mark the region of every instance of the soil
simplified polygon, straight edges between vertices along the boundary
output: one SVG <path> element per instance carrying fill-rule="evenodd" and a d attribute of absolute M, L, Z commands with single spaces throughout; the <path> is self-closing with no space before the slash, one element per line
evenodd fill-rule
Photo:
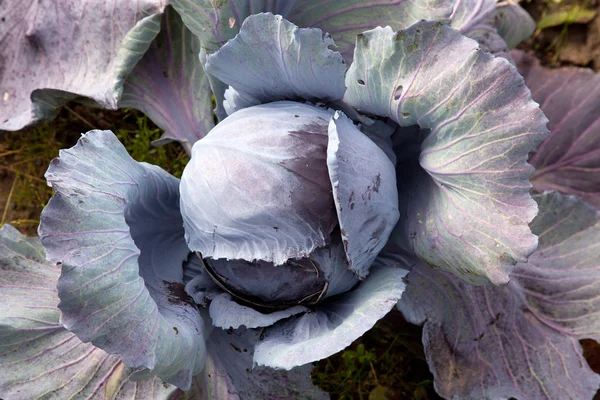
<path fill-rule="evenodd" d="M 17 132 L 0 132 L 0 220 L 13 225 L 27 236 L 36 236 L 40 213 L 52 194 L 51 189 L 46 186 L 44 175 L 51 160 L 58 155 L 58 149 L 73 147 L 81 134 L 93 129 L 108 129 L 114 131 L 118 128 L 136 130 L 135 118 L 131 118 L 131 114 L 123 110 L 114 111 L 98 109 L 80 105 L 73 103 L 62 109 L 56 118 L 50 122 Z M 25 199 L 22 194 L 28 194 Z M 14 184 L 15 190 L 11 193 Z"/>
<path fill-rule="evenodd" d="M 536 31 L 531 38 L 521 43 L 518 47 L 523 50 L 538 57 L 543 65 L 550 67 L 571 66 L 585 67 L 600 71 L 600 17 L 596 16 L 591 21 L 583 23 L 573 23 Z M 588 10 L 595 10 L 598 16 L 600 12 L 600 0 L 538 0 L 529 2 L 521 2 L 521 6 L 527 10 L 537 23 L 545 16 L 563 10 L 574 10 L 584 8 Z"/>

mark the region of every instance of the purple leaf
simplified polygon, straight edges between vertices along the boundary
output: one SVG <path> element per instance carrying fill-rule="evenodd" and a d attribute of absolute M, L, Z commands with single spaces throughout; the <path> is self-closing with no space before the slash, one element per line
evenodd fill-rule
<path fill-rule="evenodd" d="M 254 367 L 252 359 L 255 345 L 259 339 L 260 331 L 246 329 L 233 330 L 214 329 L 207 342 L 208 356 L 205 368 L 197 381 L 199 386 L 203 388 L 201 399 L 238 400 L 261 400 L 265 399 L 280 400 L 295 399 L 318 400 L 325 400 L 329 398 L 328 394 L 313 385 L 310 377 L 311 365 L 301 366 L 288 371 L 284 371 L 265 367 Z"/>
<path fill-rule="evenodd" d="M 158 167 L 134 161 L 110 131 L 91 131 L 82 137 L 74 148 L 60 151 L 60 157 L 52 161 L 45 177 L 56 192 L 42 213 L 39 233 L 50 261 L 63 263 L 58 288 L 60 300 L 61 322 L 84 342 L 90 342 L 111 354 L 117 353 L 128 367 L 145 367 L 162 379 L 185 389 L 189 389 L 193 376 L 201 371 L 206 356 L 202 319 L 196 306 L 184 291 L 182 264 L 188 256 L 179 208 L 179 181 Z"/>
<path fill-rule="evenodd" d="M 7 0 L 2 3 L 2 19 L 0 26 L 0 130 L 19 130 L 38 121 L 53 118 L 60 106 L 79 96 L 88 97 L 104 108 L 116 109 L 124 80 L 146 50 L 158 32 L 160 18 L 166 3 L 158 0 L 139 2 L 94 0 L 90 2 L 73 1 L 49 2 Z"/>
<path fill-rule="evenodd" d="M 148 50 L 125 81 L 124 90 L 119 106 L 138 109 L 151 118 L 153 122 L 165 131 L 161 141 L 172 140 L 182 142 L 188 151 L 194 142 L 205 136 L 214 125 L 210 87 L 209 81 L 199 57 L 200 42 L 185 26 L 176 12 L 170 8 L 167 8 L 161 22 L 161 29 Z"/>
<path fill-rule="evenodd" d="M 527 179 L 534 171 L 527 161 L 528 154 L 547 134 L 545 117 L 530 97 L 521 77 L 508 61 L 482 52 L 475 41 L 440 23 L 421 22 L 395 34 L 390 28 L 378 28 L 358 36 L 354 60 L 346 76 L 345 101 L 362 112 L 391 118 L 402 127 L 417 125 L 428 133 L 418 144 L 421 153 L 412 159 L 413 164 L 398 166 L 396 179 L 400 187 L 402 232 L 410 250 L 431 265 L 457 274 L 464 279 L 473 282 L 506 283 L 513 265 L 526 260 L 538 244 L 528 225 L 538 210 L 529 193 L 530 185 Z M 400 147 L 396 154 L 399 161 L 410 148 Z"/>
<path fill-rule="evenodd" d="M 43 247 L 38 239 L 26 238 L 11 226 L 5 225 L 0 231 L 0 307 L 2 314 L 0 321 L 0 399 L 23 399 L 44 398 L 49 395 L 58 399 L 79 398 L 125 398 L 134 400 L 165 399 L 177 391 L 176 387 L 164 383 L 156 377 L 142 382 L 134 382 L 128 378 L 136 371 L 125 366 L 116 355 L 110 355 L 88 343 L 83 343 L 72 333 L 66 330 L 59 322 L 60 310 L 56 307 L 59 301 L 56 283 L 60 274 L 60 266 L 46 261 Z"/>
<path fill-rule="evenodd" d="M 343 56 L 348 62 L 352 61 L 354 48 L 357 35 L 367 30 L 380 26 L 389 26 L 395 31 L 406 28 L 420 20 L 445 20 L 451 17 L 453 5 L 451 0 L 415 0 L 411 1 L 397 0 L 386 1 L 362 0 L 331 1 L 325 0 L 299 0 L 284 17 L 295 24 L 302 27 L 316 27 L 331 35 Z"/>
<path fill-rule="evenodd" d="M 327 161 L 333 190 L 333 194 L 340 224 L 341 234 L 350 269 L 361 278 L 367 276 L 370 267 L 380 251 L 386 243 L 392 230 L 398 221 L 399 216 L 398 205 L 398 193 L 396 185 L 396 175 L 393 164 L 381 149 L 355 126 L 353 122 L 337 110 L 329 124 L 329 139 Z"/>
<path fill-rule="evenodd" d="M 314 101 L 332 101 L 342 99 L 345 90 L 344 79 L 346 67 L 341 55 L 329 48 L 334 42 L 327 36 L 323 37 L 323 33 L 318 29 L 301 29 L 277 15 L 262 13 L 246 19 L 238 35 L 214 54 L 207 56 L 206 70 L 212 75 L 235 89 L 241 95 L 246 94 L 263 103 L 287 99 L 300 99 Z"/>
<path fill-rule="evenodd" d="M 600 377 L 591 370 L 583 357 L 579 340 L 585 338 L 600 340 L 600 265 L 597 258 L 600 253 L 600 213 L 577 198 L 549 192 L 536 197 L 541 212 L 532 223 L 532 231 L 539 236 L 539 248 L 525 264 L 518 264 L 513 271 L 509 284 L 505 286 L 471 286 L 450 274 L 434 270 L 422 264 L 414 268 L 408 275 L 407 289 L 397 306 L 409 321 L 423 326 L 423 341 L 428 362 L 433 373 L 437 392 L 445 398 L 479 399 L 484 398 L 553 399 L 591 400 L 600 386 Z"/>
<path fill-rule="evenodd" d="M 555 190 L 579 196 L 600 209 L 600 75 L 588 69 L 566 67 L 554 70 L 542 67 L 536 59 L 519 51 L 514 51 L 513 55 L 516 60 L 519 71 L 524 77 L 526 85 L 530 88 L 533 99 L 539 103 L 542 110 L 549 120 L 550 137 L 537 147 L 530 160 L 536 170 L 531 179 L 535 191 Z"/>
<path fill-rule="evenodd" d="M 284 1 L 242 0 L 215 1 L 203 0 L 172 0 L 171 3 L 182 16 L 184 22 L 188 27 L 200 40 L 209 53 L 214 52 L 237 34 L 245 19 L 252 14 L 267 12 L 279 15 L 300 27 L 321 29 L 325 33 L 331 34 L 345 59 L 351 62 L 356 35 L 366 30 L 379 26 L 391 26 L 396 30 L 405 28 L 420 20 L 444 20 L 452 14 L 452 2 L 448 0 L 415 0 L 411 1 L 397 0 L 388 1 L 358 0 L 333 1 L 325 0 L 288 0 Z"/>
<path fill-rule="evenodd" d="M 233 114 L 220 123 L 203 139 L 194 145 L 191 159 L 183 173 L 181 185 L 181 208 L 189 249 L 201 252 L 203 257 L 268 261 L 280 265 L 292 258 L 308 256 L 314 249 L 326 245 L 337 220 L 327 167 L 327 129 L 332 111 L 301 103 L 281 101 L 243 109 Z"/>

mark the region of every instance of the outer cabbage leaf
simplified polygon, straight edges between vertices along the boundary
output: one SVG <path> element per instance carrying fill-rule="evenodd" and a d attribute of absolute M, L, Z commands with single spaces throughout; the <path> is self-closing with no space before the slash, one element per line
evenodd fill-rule
<path fill-rule="evenodd" d="M 180 15 L 187 26 L 200 40 L 204 48 L 210 53 L 216 51 L 229 40 L 235 37 L 246 18 L 251 15 L 263 12 L 270 12 L 285 16 L 298 0 L 275 1 L 269 0 L 231 0 L 223 1 L 201 0 L 171 0 L 170 2 Z"/>
<path fill-rule="evenodd" d="M 203 389 L 201 399 L 252 400 L 275 399 L 291 399 L 324 400 L 329 398 L 328 394 L 313 385 L 310 376 L 312 366 L 308 365 L 295 368 L 290 371 L 285 371 L 262 367 L 253 367 L 253 349 L 260 335 L 260 331 L 254 330 L 246 330 L 242 328 L 238 330 L 227 330 L 215 329 L 211 334 L 207 343 L 208 356 L 205 368 L 200 376 L 200 385 Z"/>
<path fill-rule="evenodd" d="M 526 260 L 538 243 L 528 226 L 538 210 L 529 193 L 530 183 L 526 180 L 534 170 L 526 162 L 528 153 L 546 136 L 545 117 L 530 97 L 521 77 L 507 60 L 494 57 L 479 50 L 476 42 L 461 36 L 458 32 L 439 23 L 422 22 L 396 34 L 389 28 L 378 28 L 358 36 L 355 59 L 346 76 L 347 91 L 344 100 L 361 111 L 389 117 L 404 127 L 416 124 L 431 131 L 422 143 L 418 168 L 398 172 L 397 179 L 409 196 L 407 205 L 401 209 L 411 250 L 432 266 L 457 273 L 463 279 L 474 282 L 506 283 L 513 265 Z"/>
<path fill-rule="evenodd" d="M 78 96 L 88 97 L 104 108 L 116 109 L 124 80 L 147 49 L 159 30 L 160 16 L 165 6 L 165 2 L 158 0 L 146 0 L 139 2 L 93 0 L 92 2 L 64 1 L 59 5 L 49 2 L 6 0 L 3 5 L 3 18 L 0 26 L 0 130 L 19 130 L 40 120 L 54 118 L 59 107 Z"/>
<path fill-rule="evenodd" d="M 227 114 L 223 104 L 225 99 L 224 96 L 228 86 L 207 72 L 205 71 L 209 81 L 210 87 L 214 97 L 215 105 L 213 112 L 216 117 L 220 121 L 227 117 Z M 207 55 L 206 50 L 202 48 L 199 55 L 199 58 L 203 67 L 206 63 Z"/>
<path fill-rule="evenodd" d="M 419 20 L 444 20 L 451 17 L 453 8 L 452 0 L 421 0 L 411 1 L 395 0 L 385 1 L 363 0 L 330 1 L 324 0 L 299 0 L 288 14 L 284 14 L 285 18 L 302 27 L 317 27 L 330 34 L 335 41 L 345 59 L 351 62 L 355 44 L 356 36 L 366 30 L 381 26 L 391 26 L 395 31 L 406 28 Z"/>
<path fill-rule="evenodd" d="M 344 77 L 346 66 L 340 54 L 328 48 L 334 43 L 318 29 L 300 29 L 280 16 L 266 13 L 251 16 L 246 19 L 238 35 L 226 44 L 217 53 L 207 56 L 206 70 L 218 79 L 232 87 L 241 94 L 247 94 L 261 102 L 267 102 L 288 99 L 294 99 L 330 101 L 342 99 L 345 90 Z"/>
<path fill-rule="evenodd" d="M 498 2 L 496 7 L 494 25 L 498 33 L 504 40 L 510 49 L 515 48 L 520 42 L 529 38 L 534 32 L 536 28 L 536 24 L 532 17 L 518 4 L 517 0 L 503 0 Z"/>
<path fill-rule="evenodd" d="M 62 324 L 85 342 L 90 342 L 109 353 L 117 353 L 127 366 L 147 368 L 164 380 L 186 390 L 190 387 L 192 377 L 201 371 L 206 356 L 203 332 L 203 322 L 196 306 L 184 291 L 182 265 L 189 253 L 184 240 L 181 216 L 179 212 L 178 180 L 157 167 L 134 161 L 110 131 L 92 131 L 82 137 L 74 148 L 60 151 L 60 157 L 53 160 L 45 177 L 56 193 L 42 213 L 39 233 L 50 261 L 62 263 L 62 271 L 58 286 Z"/>
<path fill-rule="evenodd" d="M 271 261 L 280 266 L 290 258 L 308 256 L 314 249 L 326 245 L 329 235 L 337 223 L 326 162 L 327 130 L 331 112 L 313 106 L 292 102 L 283 101 L 247 108 L 237 112 L 220 123 L 203 139 L 194 145 L 191 160 L 184 170 L 181 186 L 181 208 L 189 249 L 201 252 L 203 257 Z"/>
<path fill-rule="evenodd" d="M 535 149 L 530 161 L 536 170 L 531 179 L 535 191 L 555 190 L 565 193 L 577 195 L 600 209 L 600 136 L 600 75 L 588 69 L 569 67 L 557 69 L 542 68 L 536 59 L 521 52 L 513 52 L 519 71 L 525 78 L 525 83 L 531 90 L 533 99 L 540 103 L 540 107 L 550 121 L 548 125 L 552 135 Z"/>
<path fill-rule="evenodd" d="M 60 399 L 75 398 L 132 399 L 142 400 L 166 398 L 175 392 L 176 387 L 165 384 L 156 377 L 143 382 L 134 382 L 128 379 L 134 371 L 123 364 L 117 356 L 108 354 L 90 344 L 83 343 L 72 333 L 66 330 L 59 322 L 60 311 L 56 306 L 59 301 L 56 283 L 60 274 L 60 266 L 45 261 L 44 250 L 39 240 L 26 238 L 11 226 L 5 225 L 0 231 L 0 307 L 3 311 L 0 322 L 0 397 L 7 399 L 28 398 L 53 398 Z"/>
<path fill-rule="evenodd" d="M 507 49 L 515 48 L 521 41 L 530 37 L 536 28 L 535 23 L 529 14 L 519 6 L 517 2 L 513 0 L 502 1 L 497 3 L 496 0 L 463 0 L 455 2 L 454 12 L 450 18 L 452 27 L 459 30 L 465 35 L 477 41 L 484 51 L 512 60 L 511 56 Z"/>
<path fill-rule="evenodd" d="M 210 87 L 209 81 L 199 58 L 200 44 L 198 40 L 183 24 L 180 17 L 174 10 L 167 8 L 161 24 L 161 31 L 152 43 L 149 49 L 139 62 L 125 81 L 124 90 L 119 106 L 138 109 L 146 114 L 161 128 L 166 131 L 160 141 L 176 140 L 183 143 L 189 151 L 195 141 L 205 136 L 214 125 Z"/>
<path fill-rule="evenodd" d="M 368 274 L 369 268 L 387 241 L 392 230 L 398 221 L 399 216 L 398 205 L 398 196 L 394 166 L 382 150 L 356 127 L 350 119 L 338 111 L 334 115 L 329 124 L 329 138 L 327 160 L 343 243 L 350 269 L 362 279 Z"/>
<path fill-rule="evenodd" d="M 600 213 L 577 198 L 553 193 L 547 193 L 537 197 L 541 211 L 532 224 L 532 231 L 539 235 L 540 246 L 527 263 L 517 265 L 507 286 L 501 287 L 486 286 L 476 287 L 466 284 L 450 274 L 433 270 L 423 265 L 414 268 L 408 276 L 407 289 L 398 307 L 410 322 L 424 325 L 423 340 L 428 361 L 435 378 L 435 388 L 445 398 L 479 399 L 484 398 L 553 399 L 592 399 L 600 386 L 600 377 L 591 370 L 583 357 L 579 340 L 585 338 L 600 340 L 600 319 L 597 314 L 600 307 L 600 266 L 597 261 L 600 250 Z"/>
<path fill-rule="evenodd" d="M 400 298 L 405 288 L 403 278 L 407 272 L 404 268 L 372 267 L 369 277 L 353 291 L 329 298 L 315 306 L 311 312 L 282 321 L 264 330 L 261 340 L 255 348 L 254 360 L 255 364 L 278 368 L 289 369 L 328 357 L 344 349 L 368 330 L 391 310 Z"/>
<path fill-rule="evenodd" d="M 237 34 L 243 22 L 249 15 L 264 12 L 270 12 L 281 15 L 298 26 L 309 28 L 318 28 L 331 35 L 338 45 L 342 54 L 346 60 L 351 61 L 356 34 L 375 27 L 389 25 L 396 29 L 403 29 L 420 20 L 440 20 L 448 18 L 452 13 L 452 2 L 448 0 L 422 0 L 407 2 L 399 0 L 384 1 L 360 0 L 333 1 L 323 0 L 288 0 L 284 1 L 246 0 L 212 1 L 204 0 L 173 0 L 172 3 L 192 32 L 198 36 L 208 51 L 213 52 Z"/>

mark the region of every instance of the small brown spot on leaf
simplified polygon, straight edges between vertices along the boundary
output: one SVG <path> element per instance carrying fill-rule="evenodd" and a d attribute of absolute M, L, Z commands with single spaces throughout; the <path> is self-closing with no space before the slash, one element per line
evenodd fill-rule
<path fill-rule="evenodd" d="M 232 343 L 230 343 L 230 346 L 236 351 L 241 353 L 242 351 L 241 349 Z"/>
<path fill-rule="evenodd" d="M 185 292 L 183 283 L 175 282 L 163 281 L 167 292 L 167 298 L 169 303 L 184 306 L 196 307 L 196 305 L 192 298 Z"/>

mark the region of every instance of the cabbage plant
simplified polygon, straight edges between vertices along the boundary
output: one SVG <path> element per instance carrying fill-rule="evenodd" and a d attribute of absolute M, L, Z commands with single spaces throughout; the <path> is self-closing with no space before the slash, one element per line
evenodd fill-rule
<path fill-rule="evenodd" d="M 267 2 L 260 7 L 235 1 L 209 6 L 204 2 L 174 1 L 178 15 L 169 9 L 160 23 L 161 9 L 137 22 L 125 36 L 128 51 L 107 52 L 119 80 L 99 80 L 111 89 L 87 82 L 111 107 L 127 105 L 142 109 L 167 130 L 167 136 L 191 147 L 192 157 L 180 181 L 154 165 L 135 162 L 110 131 L 90 131 L 52 162 L 45 177 L 56 193 L 42 213 L 39 240 L 24 238 L 8 225 L 0 230 L 0 305 L 0 397 L 5 398 L 327 398 L 309 382 L 310 363 L 345 349 L 396 305 L 411 322 L 424 325 L 424 344 L 438 393 L 447 398 L 592 398 L 600 380 L 583 361 L 579 338 L 597 338 L 599 212 L 572 194 L 588 193 L 584 199 L 593 204 L 595 194 L 576 185 L 583 179 L 564 179 L 571 164 L 596 158 L 586 145 L 572 158 L 564 143 L 586 142 L 598 121 L 597 114 L 585 113 L 586 129 L 560 130 L 580 105 L 598 97 L 573 95 L 574 110 L 567 110 L 548 136 L 547 121 L 525 84 L 539 75 L 525 56 L 506 52 L 524 34 L 506 27 L 522 14 L 513 4 L 497 9 L 486 2 L 397 6 L 403 21 L 382 20 L 391 6 L 355 1 L 344 7 L 323 2 Z M 8 120 L 11 124 L 46 116 L 65 99 L 81 94 L 102 105 L 96 92 L 33 90 L 29 109 Z M 213 127 L 209 87 L 217 100 L 218 124 Z M 300 25 L 327 27 L 331 37 L 318 28 L 299 28 L 281 15 Z M 532 82 L 534 98 L 546 112 L 543 90 L 538 99 Z M 560 190 L 531 196 L 530 176 L 537 191 Z M 510 62 L 517 61 L 526 81 Z"/>

